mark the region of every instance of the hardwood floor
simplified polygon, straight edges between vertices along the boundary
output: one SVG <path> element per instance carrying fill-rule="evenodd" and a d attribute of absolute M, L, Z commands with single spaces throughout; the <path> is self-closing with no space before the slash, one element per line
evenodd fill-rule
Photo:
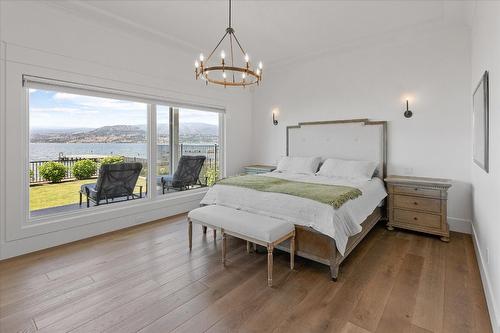
<path fill-rule="evenodd" d="M 224 269 L 220 263 L 221 241 L 213 242 L 212 234 L 203 235 L 200 228 L 194 228 L 192 253 L 188 251 L 187 226 L 184 214 L 176 217 L 116 232 L 0 262 L 0 332 L 177 332 L 350 332 L 492 332 L 471 238 L 467 235 L 452 233 L 450 243 L 445 243 L 434 237 L 399 231 L 390 232 L 381 226 L 375 227 L 344 263 L 337 283 L 330 280 L 328 267 L 297 257 L 295 271 L 289 271 L 288 253 L 275 253 L 273 288 L 267 288 L 266 253 L 247 254 L 245 243 L 229 238 L 228 264 Z"/>

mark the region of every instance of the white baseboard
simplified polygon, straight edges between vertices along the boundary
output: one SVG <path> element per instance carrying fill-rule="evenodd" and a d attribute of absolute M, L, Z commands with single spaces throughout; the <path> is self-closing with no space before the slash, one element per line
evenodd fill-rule
<path fill-rule="evenodd" d="M 497 316 L 497 311 L 498 307 L 495 302 L 491 285 L 481 252 L 479 249 L 478 240 L 473 225 L 471 224 L 472 233 L 472 237 L 477 259 L 484 292 L 486 297 L 487 305 L 492 327 L 493 333 L 500 333 L 500 320 Z"/>
<path fill-rule="evenodd" d="M 452 231 L 469 234 L 472 234 L 472 223 L 470 220 L 460 219 L 461 218 L 448 217 L 448 222 L 450 230 Z"/>

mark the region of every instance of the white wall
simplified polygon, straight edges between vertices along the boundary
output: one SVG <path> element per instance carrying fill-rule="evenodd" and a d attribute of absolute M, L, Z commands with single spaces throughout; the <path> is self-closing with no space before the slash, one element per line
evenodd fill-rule
<path fill-rule="evenodd" d="M 472 75 L 470 91 L 471 96 L 485 69 L 489 71 L 490 93 L 490 101 L 489 105 L 490 115 L 490 149 L 490 170 L 488 174 L 471 162 L 471 168 L 473 188 L 473 225 L 476 243 L 479 253 L 480 266 L 482 270 L 483 282 L 493 323 L 496 327 L 496 332 L 500 332 L 500 243 L 498 239 L 500 228 L 498 209 L 500 198 L 500 69 L 500 2 L 477 1 L 474 11 L 474 16 L 472 34 Z"/>
<path fill-rule="evenodd" d="M 26 153 L 24 142 L 26 137 L 23 121 L 21 74 L 28 73 L 121 89 L 204 105 L 218 105 L 226 108 L 226 171 L 229 175 L 238 173 L 242 165 L 250 161 L 251 133 L 251 94 L 248 90 L 210 88 L 194 80 L 193 62 L 197 52 L 186 51 L 155 39 L 146 39 L 143 35 L 117 29 L 88 20 L 58 7 L 56 2 L 28 1 L 0 1 L 0 102 L 0 183 L 0 259 L 86 237 L 188 210 L 198 205 L 202 194 L 194 193 L 141 205 L 131 205 L 123 209 L 117 206 L 118 212 L 101 213 L 86 219 L 96 222 L 89 225 L 80 218 L 58 219 L 34 226 L 26 224 L 20 188 L 24 178 L 20 166 Z M 5 197 L 8 188 L 9 198 Z"/>
<path fill-rule="evenodd" d="M 285 152 L 285 130 L 287 125 L 294 125 L 302 121 L 366 118 L 389 121 L 388 138 L 388 170 L 390 174 L 404 174 L 448 178 L 454 180 L 449 197 L 449 219 L 452 229 L 470 231 L 471 209 L 470 170 L 471 150 L 470 135 L 471 131 L 469 78 L 470 74 L 470 32 L 466 26 L 436 26 L 428 28 L 406 31 L 375 40 L 364 40 L 359 46 L 337 50 L 274 69 L 267 69 L 263 87 L 254 92 L 254 162 L 275 163 Z M 414 97 L 409 107 L 415 112 L 412 119 L 403 118 L 403 97 L 406 93 Z M 279 126 L 273 126 L 271 120 L 271 109 L 279 107 Z"/>

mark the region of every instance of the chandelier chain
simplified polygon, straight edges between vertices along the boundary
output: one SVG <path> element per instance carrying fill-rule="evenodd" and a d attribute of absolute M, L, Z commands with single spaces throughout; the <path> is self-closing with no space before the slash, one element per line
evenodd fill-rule
<path fill-rule="evenodd" d="M 229 0 L 229 28 L 231 28 L 231 18 L 232 14 L 231 5 L 231 0 Z"/>
<path fill-rule="evenodd" d="M 240 49 L 245 56 L 246 54 L 246 53 L 240 43 L 234 32 L 231 34 L 234 36 L 235 40 L 237 43 Z"/>
<path fill-rule="evenodd" d="M 233 48 L 233 41 L 232 34 L 230 34 L 230 45 L 231 61 L 231 66 L 234 67 L 234 63 Z M 232 79 L 234 83 L 235 81 L 234 71 L 232 74 Z"/>
<path fill-rule="evenodd" d="M 228 33 L 227 31 L 222 38 L 220 40 L 216 46 L 212 51 L 208 57 L 206 61 L 207 62 L 209 61 L 211 57 L 220 45 L 227 35 Z"/>

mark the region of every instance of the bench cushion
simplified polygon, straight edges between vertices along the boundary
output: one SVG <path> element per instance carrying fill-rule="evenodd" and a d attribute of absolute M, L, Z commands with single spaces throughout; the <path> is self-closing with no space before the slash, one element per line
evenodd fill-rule
<path fill-rule="evenodd" d="M 258 240 L 266 242 L 273 242 L 288 234 L 294 230 L 294 225 L 288 222 L 270 217 L 260 215 L 218 205 L 211 205 L 195 209 L 189 212 L 188 217 L 194 222 L 196 222 L 222 228 L 228 232 L 232 232 Z"/>

